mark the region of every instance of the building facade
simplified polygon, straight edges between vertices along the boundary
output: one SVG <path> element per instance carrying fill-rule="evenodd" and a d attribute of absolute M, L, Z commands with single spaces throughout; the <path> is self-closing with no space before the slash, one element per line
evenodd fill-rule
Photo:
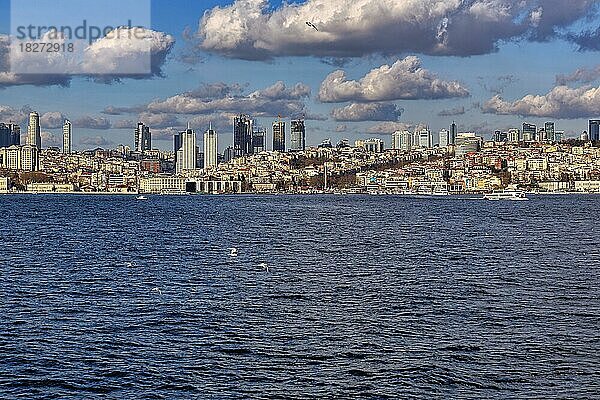
<path fill-rule="evenodd" d="M 290 150 L 295 151 L 302 151 L 306 150 L 306 132 L 305 121 L 300 119 L 296 120 L 291 120 L 291 146 Z"/>
<path fill-rule="evenodd" d="M 286 152 L 286 137 L 285 133 L 286 129 L 286 124 L 282 121 L 277 121 L 273 123 L 273 151 L 282 152 Z"/>
<path fill-rule="evenodd" d="M 150 151 L 152 148 L 152 140 L 151 135 L 150 128 L 143 123 L 139 122 L 135 131 L 135 151 L 140 153 L 144 153 L 146 151 Z"/>
<path fill-rule="evenodd" d="M 218 138 L 217 133 L 213 128 L 212 130 L 212 123 L 211 125 L 204 135 L 204 169 L 207 169 L 215 167 L 218 165 Z"/>
<path fill-rule="evenodd" d="M 26 144 L 28 145 L 35 146 L 39 150 L 41 150 L 42 143 L 41 142 L 41 136 L 40 117 L 37 112 L 31 112 L 29 116 L 28 132 Z"/>
<path fill-rule="evenodd" d="M 72 124 L 69 120 L 65 120 L 63 127 L 63 153 L 66 154 L 71 154 L 72 152 Z"/>

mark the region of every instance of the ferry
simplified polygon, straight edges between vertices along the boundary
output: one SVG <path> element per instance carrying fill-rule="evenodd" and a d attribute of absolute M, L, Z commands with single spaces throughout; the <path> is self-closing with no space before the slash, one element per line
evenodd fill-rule
<path fill-rule="evenodd" d="M 491 193 L 484 195 L 484 199 L 487 200 L 498 201 L 502 200 L 515 201 L 525 201 L 529 200 L 524 192 L 516 190 L 504 190 L 502 191 L 495 191 Z"/>
<path fill-rule="evenodd" d="M 141 195 L 137 197 L 136 196 L 136 200 L 148 200 L 148 198 L 142 195 Z"/>

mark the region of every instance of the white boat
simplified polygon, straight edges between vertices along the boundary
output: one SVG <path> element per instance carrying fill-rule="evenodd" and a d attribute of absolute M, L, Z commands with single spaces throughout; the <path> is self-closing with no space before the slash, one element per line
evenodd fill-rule
<path fill-rule="evenodd" d="M 148 200 L 148 198 L 142 195 L 141 195 L 137 197 L 136 196 L 136 200 Z"/>
<path fill-rule="evenodd" d="M 529 200 L 524 192 L 516 190 L 505 190 L 501 191 L 495 191 L 491 193 L 483 195 L 485 200 L 499 201 L 503 200 L 514 201 L 525 201 Z"/>

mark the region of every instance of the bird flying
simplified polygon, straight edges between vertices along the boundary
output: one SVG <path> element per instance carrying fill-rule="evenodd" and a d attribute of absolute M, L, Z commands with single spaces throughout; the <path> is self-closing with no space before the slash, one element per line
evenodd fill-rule
<path fill-rule="evenodd" d="M 308 26 L 315 29 L 315 31 L 317 31 L 318 33 L 319 29 L 311 22 L 306 21 L 308 22 L 306 22 L 307 26 Z"/>

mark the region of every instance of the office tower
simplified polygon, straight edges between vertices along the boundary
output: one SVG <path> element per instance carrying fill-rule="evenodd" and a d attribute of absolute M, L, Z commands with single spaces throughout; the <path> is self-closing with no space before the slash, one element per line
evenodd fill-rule
<path fill-rule="evenodd" d="M 11 145 L 11 130 L 9 126 L 5 124 L 1 123 L 0 124 L 0 148 L 4 148 L 12 146 Z"/>
<path fill-rule="evenodd" d="M 41 137 L 40 118 L 38 112 L 31 112 L 29 118 L 28 132 L 26 144 L 34 146 L 39 150 L 41 150 Z"/>
<path fill-rule="evenodd" d="M 65 120 L 63 127 L 63 153 L 66 154 L 71 154 L 72 152 L 72 124 L 69 120 Z"/>
<path fill-rule="evenodd" d="M 212 123 L 209 128 L 204 135 L 204 169 L 207 169 L 215 167 L 218 165 L 218 141 L 217 132 L 212 129 Z"/>
<path fill-rule="evenodd" d="M 266 150 L 266 129 L 259 127 L 254 127 L 252 135 L 252 154 L 258 154 Z"/>
<path fill-rule="evenodd" d="M 439 133 L 439 147 L 447 147 L 450 143 L 450 132 L 446 129 L 442 129 Z"/>
<path fill-rule="evenodd" d="M 286 148 L 285 124 L 286 123 L 280 120 L 273 123 L 273 151 L 281 152 L 285 152 Z"/>
<path fill-rule="evenodd" d="M 354 147 L 361 148 L 367 152 L 372 153 L 380 153 L 384 152 L 385 148 L 385 144 L 383 140 L 375 138 L 371 138 L 366 140 L 357 140 Z"/>
<path fill-rule="evenodd" d="M 508 130 L 508 141 L 511 142 L 519 142 L 520 140 L 520 130 L 515 128 Z"/>
<path fill-rule="evenodd" d="M 192 129 L 188 129 L 184 132 L 180 133 L 181 142 L 181 146 L 177 153 L 176 173 L 180 174 L 187 171 L 195 170 L 197 167 L 198 149 L 197 144 L 196 133 Z"/>
<path fill-rule="evenodd" d="M 555 132 L 555 123 L 553 122 L 547 122 L 546 121 L 544 131 L 545 129 L 545 141 L 551 142 L 555 142 L 556 141 Z"/>
<path fill-rule="evenodd" d="M 183 132 L 179 132 L 181 133 L 176 133 L 173 137 L 173 143 L 174 159 L 175 165 L 177 165 L 178 157 L 178 152 L 181 148 L 182 144 L 182 138 Z"/>
<path fill-rule="evenodd" d="M 453 122 L 450 127 L 450 144 L 454 145 L 456 142 L 456 138 L 458 133 L 457 130 L 457 126 L 455 122 Z"/>
<path fill-rule="evenodd" d="M 522 128 L 523 136 L 523 141 L 532 141 L 536 140 L 537 129 L 536 125 L 528 123 L 523 123 L 523 130 Z"/>
<path fill-rule="evenodd" d="M 240 157 L 252 154 L 253 149 L 252 136 L 254 123 L 250 116 L 241 114 L 242 115 L 234 117 L 233 128 L 235 157 Z"/>
<path fill-rule="evenodd" d="M 595 141 L 596 141 L 600 140 L 600 120 L 589 120 L 589 129 L 587 133 L 588 140 Z"/>
<path fill-rule="evenodd" d="M 135 151 L 139 153 L 143 153 L 152 149 L 151 134 L 149 127 L 145 125 L 141 122 L 139 122 L 135 131 Z"/>
<path fill-rule="evenodd" d="M 291 120 L 291 151 L 304 151 L 306 148 L 306 129 L 304 120 L 299 119 L 297 120 Z"/>
<path fill-rule="evenodd" d="M 392 133 L 392 149 L 396 150 L 400 150 L 401 148 L 401 140 L 402 132 L 400 131 L 394 131 L 396 132 Z"/>
<path fill-rule="evenodd" d="M 412 150 L 413 142 L 413 135 L 410 131 L 406 130 L 403 130 L 400 136 L 400 150 L 407 151 L 405 152 L 409 152 Z"/>
<path fill-rule="evenodd" d="M 426 128 L 425 128 L 418 132 L 418 139 L 419 147 L 426 148 L 430 148 L 432 147 L 432 143 L 431 132 Z"/>
<path fill-rule="evenodd" d="M 456 142 L 456 151 L 455 153 L 456 157 L 462 157 L 470 153 L 478 152 L 481 148 L 483 142 L 483 138 L 479 137 L 474 133 L 461 133 L 457 135 Z"/>
<path fill-rule="evenodd" d="M 19 146 L 21 143 L 21 137 L 20 139 L 21 133 L 21 129 L 19 125 L 10 123 L 9 126 L 11 130 L 11 141 L 10 145 L 14 145 Z"/>

